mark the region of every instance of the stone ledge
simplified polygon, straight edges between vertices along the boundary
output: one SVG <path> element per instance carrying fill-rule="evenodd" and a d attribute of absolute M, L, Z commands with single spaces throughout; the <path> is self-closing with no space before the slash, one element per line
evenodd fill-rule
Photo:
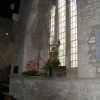
<path fill-rule="evenodd" d="M 73 77 L 49 77 L 35 76 L 31 76 L 27 77 L 20 75 L 10 75 L 10 78 L 15 78 L 13 79 L 17 78 L 16 79 L 26 80 L 26 79 L 31 81 L 31 80 L 35 79 L 33 80 L 46 80 L 44 81 L 48 80 L 46 81 L 51 80 L 55 80 L 58 81 L 56 80 L 61 81 L 68 81 L 81 82 L 86 82 L 84 81 L 89 82 L 100 82 L 100 78 L 81 78 L 75 77 L 77 78 Z"/>

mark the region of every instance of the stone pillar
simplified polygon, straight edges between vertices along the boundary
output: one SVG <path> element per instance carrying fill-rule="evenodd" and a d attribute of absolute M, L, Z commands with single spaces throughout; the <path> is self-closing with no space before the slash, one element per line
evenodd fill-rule
<path fill-rule="evenodd" d="M 27 24 L 29 16 L 32 10 L 34 13 L 35 8 L 35 4 L 38 3 L 38 0 L 31 0 L 29 1 L 21 0 L 19 12 L 18 21 L 14 21 L 13 28 L 13 32 L 12 32 L 14 37 L 13 40 L 14 40 L 13 43 L 13 50 L 12 61 L 11 68 L 12 66 L 11 71 L 12 75 L 14 72 L 14 67 L 17 66 L 18 68 L 18 74 L 22 74 L 21 73 L 23 69 L 24 64 L 23 66 L 24 58 L 25 45 L 26 41 L 25 43 L 26 32 Z"/>
<path fill-rule="evenodd" d="M 34 10 L 35 8 L 34 12 L 32 7 L 32 9 L 28 18 L 26 30 L 25 37 L 24 50 L 23 65 L 22 71 L 26 70 L 26 65 L 29 60 L 35 60 L 39 59 L 39 68 L 43 67 L 44 63 L 46 62 L 48 58 L 49 41 L 49 22 L 48 24 L 49 20 L 48 12 L 49 10 L 49 0 L 45 0 L 41 1 L 41 0 L 37 3 L 36 1 L 36 4 L 33 5 L 33 8 L 35 6 Z"/>
<path fill-rule="evenodd" d="M 48 52 L 49 44 L 48 46 L 49 38 L 49 27 L 48 29 L 49 23 L 49 7 L 50 1 L 48 0 L 32 0 L 28 1 L 22 0 L 20 6 L 18 21 L 14 22 L 14 24 L 13 33 L 15 37 L 14 38 L 13 49 L 12 66 L 12 74 L 14 70 L 15 65 L 16 66 L 18 66 L 18 74 L 20 74 L 24 71 L 26 70 L 26 65 L 29 60 L 33 60 L 38 58 L 39 56 L 39 60 L 42 67 L 43 67 L 43 62 L 47 60 L 49 52 L 48 54 Z"/>
<path fill-rule="evenodd" d="M 14 67 L 17 66 L 18 66 L 18 74 L 21 74 L 21 72 L 26 70 L 26 65 L 27 61 L 36 59 L 39 55 L 40 57 L 40 62 L 42 63 L 43 63 L 43 60 L 47 60 L 48 56 L 49 36 L 49 31 L 48 27 L 49 23 L 48 19 L 49 19 L 48 13 L 49 9 L 49 0 L 34 0 L 26 1 L 22 0 L 20 5 L 19 16 L 18 21 L 14 22 L 14 24 L 13 33 L 15 37 L 14 38 L 13 49 L 12 66 L 12 72 L 13 74 Z M 42 62 L 41 61 L 42 60 Z"/>

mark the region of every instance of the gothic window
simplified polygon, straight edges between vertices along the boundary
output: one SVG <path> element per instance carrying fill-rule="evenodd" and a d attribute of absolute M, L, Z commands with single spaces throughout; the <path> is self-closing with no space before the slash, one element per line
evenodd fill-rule
<path fill-rule="evenodd" d="M 70 1 L 64 0 L 56 0 L 56 3 L 51 7 L 50 14 L 50 27 L 49 32 L 50 30 L 50 46 L 52 46 L 59 38 L 60 42 L 59 53 L 59 57 L 61 64 L 61 66 L 66 66 L 66 55 L 67 51 L 65 51 L 69 49 L 70 52 L 69 57 L 70 55 L 69 63 L 70 61 L 70 66 L 68 67 L 77 67 L 77 11 L 76 0 L 68 0 Z M 70 50 L 68 47 L 67 49 L 66 42 L 67 41 L 66 37 L 69 36 L 70 39 L 68 40 L 70 45 Z M 68 19 L 68 17 L 70 21 L 69 22 L 69 27 L 71 28 L 67 28 L 67 26 L 68 26 L 66 22 Z M 69 12 L 68 14 L 66 9 L 70 10 L 69 11 Z M 67 30 L 69 30 L 69 33 L 68 32 Z M 71 34 L 69 35 L 67 34 Z"/>

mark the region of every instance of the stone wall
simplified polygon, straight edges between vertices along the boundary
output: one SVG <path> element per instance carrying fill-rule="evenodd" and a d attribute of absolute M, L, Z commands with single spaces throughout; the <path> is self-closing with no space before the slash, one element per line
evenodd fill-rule
<path fill-rule="evenodd" d="M 95 34 L 97 29 L 100 29 L 100 8 L 99 10 L 100 6 L 100 0 L 77 0 L 78 16 L 78 60 L 79 64 L 78 71 L 78 77 L 97 77 L 97 66 L 99 66 L 100 64 L 100 62 L 97 61 L 96 56 L 96 47 L 95 42 L 96 42 L 95 38 L 96 34 Z"/>
<path fill-rule="evenodd" d="M 5 67 L 9 67 L 9 65 L 11 65 L 12 49 L 12 43 L 8 35 L 6 35 L 6 31 L 4 30 L 0 27 L 0 70 L 4 69 Z"/>
<path fill-rule="evenodd" d="M 39 57 L 41 62 L 42 59 L 47 60 L 48 56 L 48 49 L 49 33 L 48 24 L 49 26 L 48 20 L 49 20 L 48 16 L 49 6 L 49 0 L 43 0 L 42 2 L 38 0 L 30 0 L 30 2 L 26 0 L 22 0 L 20 6 L 18 22 L 17 20 L 14 24 L 13 32 L 15 35 L 14 40 L 13 51 L 12 68 L 12 74 L 13 72 L 14 66 L 18 66 L 19 67 L 18 72 L 18 74 L 21 74 L 21 72 L 26 70 L 26 65 L 29 60 L 33 60 L 38 58 Z"/>
<path fill-rule="evenodd" d="M 46 60 L 48 57 L 49 31 L 48 27 L 49 23 L 48 24 L 49 16 L 50 1 L 48 0 L 42 0 L 44 1 L 36 0 L 31 0 L 30 2 L 23 0 L 22 0 L 20 6 L 18 22 L 17 20 L 14 24 L 13 33 L 15 37 L 14 38 L 13 52 L 12 63 L 12 73 L 13 71 L 14 66 L 19 66 L 19 75 L 22 71 L 26 70 L 26 65 L 27 61 L 36 59 L 36 58 L 40 57 L 42 61 L 43 60 Z M 96 77 L 100 75 L 97 73 L 99 69 L 98 68 L 100 64 L 100 62 L 97 62 L 96 59 L 96 50 L 95 41 L 94 43 L 90 41 L 92 39 L 94 42 L 95 38 L 95 34 L 96 28 L 97 30 L 100 25 L 100 20 L 99 22 L 100 16 L 100 9 L 99 11 L 100 1 L 98 0 L 77 0 L 78 18 L 78 77 Z"/>
<path fill-rule="evenodd" d="M 13 27 L 13 31 L 12 34 L 14 35 L 13 39 L 14 37 L 13 42 L 13 48 L 12 63 L 12 70 L 11 68 L 13 74 L 13 71 L 15 66 L 19 66 L 17 67 L 19 68 L 18 73 L 21 73 L 23 65 L 23 61 L 24 47 L 25 35 L 27 23 L 28 17 L 29 16 L 32 3 L 33 0 L 30 0 L 30 2 L 26 2 L 23 0 L 21 0 L 19 13 L 18 20 L 19 21 L 14 21 Z"/>
<path fill-rule="evenodd" d="M 99 100 L 100 98 L 100 79 L 95 78 L 95 79 L 92 78 L 99 76 L 100 69 L 99 68 L 100 62 L 98 61 L 97 63 L 96 54 L 96 43 L 95 45 L 96 39 L 96 30 L 100 28 L 100 20 L 99 22 L 100 16 L 100 0 L 77 0 L 78 12 L 78 77 L 80 77 L 84 78 L 88 77 L 88 79 L 83 79 L 79 78 L 75 79 L 71 78 L 70 79 L 66 78 L 60 78 L 54 77 L 56 78 L 45 77 L 47 78 L 39 77 L 31 77 L 15 76 L 17 75 L 11 76 L 10 83 L 10 94 L 14 96 L 16 99 L 21 100 Z M 13 31 L 15 34 L 14 42 L 13 55 L 12 68 L 12 72 L 14 66 L 19 66 L 19 75 L 22 71 L 26 70 L 26 64 L 28 60 L 34 59 L 40 54 L 40 58 L 46 59 L 48 55 L 48 40 L 49 36 L 48 31 L 48 9 L 45 8 L 49 8 L 48 6 L 49 0 L 42 0 L 32 0 L 28 1 L 22 0 L 19 13 L 19 18 L 17 23 L 16 21 L 14 27 Z"/>
<path fill-rule="evenodd" d="M 30 77 L 16 76 L 12 76 L 11 79 L 10 90 L 10 94 L 14 96 L 16 99 L 21 100 L 100 100 L 100 79 L 76 79 L 60 78 L 53 78 L 47 77 L 49 78 L 37 77 Z"/>
<path fill-rule="evenodd" d="M 34 11 L 34 15 L 32 10 L 31 12 L 28 19 L 26 30 L 25 46 L 24 58 L 25 58 L 23 63 L 24 65 L 23 70 L 25 70 L 26 62 L 30 60 L 35 60 L 39 58 L 40 62 L 40 66 L 43 66 L 43 62 L 45 59 L 46 61 L 48 57 L 48 53 L 49 49 L 48 51 L 49 45 L 48 46 L 49 42 L 49 27 L 48 29 L 49 25 L 49 2 L 48 0 L 44 0 L 41 2 L 40 0 L 37 4 L 37 1 L 35 5 L 34 3 L 35 6 L 33 6 L 35 10 Z M 28 44 L 27 42 L 28 40 Z"/>

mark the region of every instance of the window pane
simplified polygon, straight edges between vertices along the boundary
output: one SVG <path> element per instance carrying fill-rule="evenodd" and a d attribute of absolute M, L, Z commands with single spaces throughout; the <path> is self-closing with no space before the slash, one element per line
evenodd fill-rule
<path fill-rule="evenodd" d="M 77 64 L 77 9 L 76 0 L 70 0 L 70 24 L 71 22 L 70 27 L 70 48 L 71 46 L 70 51 L 70 57 L 71 63 L 71 67 L 78 67 Z"/>
<path fill-rule="evenodd" d="M 58 18 L 59 20 L 58 21 L 59 25 L 58 23 L 59 27 L 59 36 L 58 36 L 60 40 L 59 54 L 59 58 L 61 63 L 61 66 L 65 66 L 65 54 L 66 44 L 65 46 L 66 40 L 66 0 L 58 0 Z"/>
<path fill-rule="evenodd" d="M 50 25 L 49 29 L 50 35 L 50 49 L 53 44 L 54 44 L 55 36 L 55 7 L 54 5 L 50 11 Z"/>

